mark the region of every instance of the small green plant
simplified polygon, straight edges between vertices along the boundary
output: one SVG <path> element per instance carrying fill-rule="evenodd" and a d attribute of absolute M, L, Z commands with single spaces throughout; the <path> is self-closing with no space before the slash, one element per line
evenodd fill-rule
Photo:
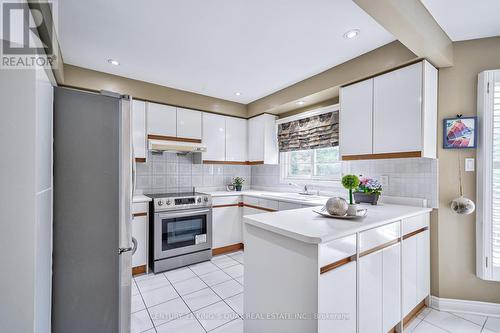
<path fill-rule="evenodd" d="M 342 177 L 342 184 L 345 188 L 349 190 L 349 204 L 353 205 L 353 190 L 357 188 L 358 187 L 360 183 L 359 178 L 355 175 L 346 175 Z"/>
<path fill-rule="evenodd" d="M 233 185 L 236 186 L 242 186 L 245 181 L 243 178 L 239 177 L 235 177 L 233 180 Z"/>

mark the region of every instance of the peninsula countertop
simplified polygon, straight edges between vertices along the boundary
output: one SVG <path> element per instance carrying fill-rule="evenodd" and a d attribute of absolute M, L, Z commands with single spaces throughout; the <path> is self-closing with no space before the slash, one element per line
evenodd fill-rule
<path fill-rule="evenodd" d="M 321 216 L 313 211 L 314 208 L 318 209 L 322 206 L 283 211 L 244 216 L 244 223 L 287 237 L 295 239 L 306 243 L 315 244 L 324 243 L 335 239 L 354 234 L 358 232 L 376 227 L 407 218 L 431 212 L 431 208 L 386 204 L 377 205 L 375 206 L 362 204 L 362 208 L 368 208 L 368 213 L 365 218 L 358 220 L 350 220 L 334 219 Z"/>

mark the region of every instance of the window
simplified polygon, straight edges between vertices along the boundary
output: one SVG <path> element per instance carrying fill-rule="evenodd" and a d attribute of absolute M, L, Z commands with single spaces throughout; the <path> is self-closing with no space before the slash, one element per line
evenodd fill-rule
<path fill-rule="evenodd" d="M 339 146 L 335 147 L 309 150 L 295 151 L 282 153 L 282 156 L 285 163 L 284 177 L 288 179 L 303 179 L 318 180 L 337 181 L 341 179 L 342 167 L 339 157 Z"/>
<path fill-rule="evenodd" d="M 500 70 L 480 72 L 478 84 L 478 117 L 480 121 L 478 130 L 479 142 L 477 153 L 477 182 L 476 217 L 477 275 L 481 278 L 487 280 L 500 281 Z"/>

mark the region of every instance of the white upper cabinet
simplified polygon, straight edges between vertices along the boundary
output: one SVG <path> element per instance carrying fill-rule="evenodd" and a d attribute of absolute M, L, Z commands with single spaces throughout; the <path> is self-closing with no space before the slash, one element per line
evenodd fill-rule
<path fill-rule="evenodd" d="M 340 149 L 343 160 L 366 158 L 375 158 L 377 154 L 391 154 L 384 157 L 421 157 L 436 158 L 437 130 L 437 70 L 426 60 L 386 73 L 358 83 L 341 88 L 340 95 Z"/>
<path fill-rule="evenodd" d="M 373 115 L 373 154 L 418 151 L 422 151 L 422 63 L 417 63 L 410 66 L 393 71 L 374 78 Z"/>
<path fill-rule="evenodd" d="M 184 138 L 202 140 L 202 112 L 183 108 L 177 108 L 177 137 Z"/>
<path fill-rule="evenodd" d="M 279 160 L 279 155 L 277 137 L 276 116 L 268 114 L 264 114 L 248 120 L 248 158 L 250 162 L 254 162 L 268 164 L 278 164 Z"/>
<path fill-rule="evenodd" d="M 203 137 L 202 142 L 207 146 L 207 152 L 203 154 L 203 160 L 214 161 L 225 161 L 226 139 L 226 117 L 220 115 L 208 113 L 203 113 Z"/>
<path fill-rule="evenodd" d="M 247 147 L 247 120 L 233 117 L 226 117 L 226 140 L 225 138 L 226 145 L 225 160 L 228 161 L 244 162 L 248 160 Z"/>
<path fill-rule="evenodd" d="M 358 83 L 347 86 L 341 89 L 340 94 L 341 105 L 340 112 L 340 141 L 341 155 L 359 155 L 372 154 L 372 135 L 373 99 L 373 79 L 369 79 Z"/>
<path fill-rule="evenodd" d="M 146 139 L 146 103 L 142 101 L 133 100 L 132 109 L 132 118 L 133 136 L 133 140 L 134 158 L 146 159 L 147 154 L 146 153 L 147 142 Z"/>
<path fill-rule="evenodd" d="M 177 137 L 177 115 L 176 108 L 171 106 L 154 103 L 148 103 L 147 119 L 147 123 L 148 135 L 153 135 L 171 137 Z"/>

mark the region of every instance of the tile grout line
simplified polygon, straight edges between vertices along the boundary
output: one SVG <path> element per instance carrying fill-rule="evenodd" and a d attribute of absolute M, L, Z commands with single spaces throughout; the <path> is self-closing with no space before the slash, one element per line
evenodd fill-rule
<path fill-rule="evenodd" d="M 482 325 L 478 325 L 477 323 L 472 322 L 472 321 L 455 314 L 451 312 L 447 312 L 454 316 L 461 319 L 469 322 L 477 326 L 482 328 L 485 324 L 487 320 L 487 316 L 483 324 Z"/>
<path fill-rule="evenodd" d="M 241 317 L 225 300 L 225 299 L 219 296 L 219 294 L 208 285 L 204 280 L 200 278 L 201 281 L 206 284 L 208 288 L 222 299 L 222 302 L 224 302 L 238 317 L 212 329 L 211 331 L 221 327 Z M 219 269 L 233 280 L 240 285 L 242 285 L 240 283 L 231 276 L 225 272 L 217 266 L 215 266 Z M 226 299 L 237 295 L 240 293 L 227 297 Z M 197 273 L 193 271 L 193 273 L 199 277 L 200 277 Z M 231 281 L 229 280 L 228 280 L 224 282 Z M 222 283 L 218 283 L 220 284 L 224 283 L 223 281 Z M 188 268 L 192 269 L 188 266 Z"/>
<path fill-rule="evenodd" d="M 150 313 L 149 310 L 149 309 L 146 305 L 146 304 L 142 295 L 142 293 L 140 289 L 135 280 L 136 279 L 133 279 L 139 292 L 139 294 L 144 305 L 149 318 L 150 318 L 151 323 L 153 326 L 154 331 L 157 333 L 156 326 L 155 326 Z M 146 332 L 147 330 L 140 332 Z M 149 328 L 148 330 L 150 330 Z"/>

